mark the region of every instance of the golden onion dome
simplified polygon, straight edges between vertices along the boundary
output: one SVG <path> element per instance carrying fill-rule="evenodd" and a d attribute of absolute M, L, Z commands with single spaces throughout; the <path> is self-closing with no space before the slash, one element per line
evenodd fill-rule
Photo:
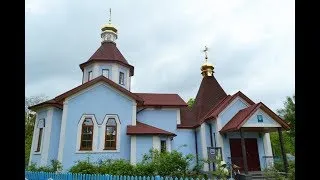
<path fill-rule="evenodd" d="M 106 24 L 103 26 L 102 26 L 101 30 L 103 31 L 110 30 L 116 33 L 117 33 L 117 29 L 116 28 L 113 24 L 109 23 L 107 24 Z"/>

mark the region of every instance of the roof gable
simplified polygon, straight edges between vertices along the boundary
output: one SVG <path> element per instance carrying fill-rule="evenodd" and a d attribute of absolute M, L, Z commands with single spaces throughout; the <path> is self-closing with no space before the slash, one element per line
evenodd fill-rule
<path fill-rule="evenodd" d="M 288 124 L 281 118 L 277 115 L 271 110 L 261 102 L 260 103 L 252 105 L 246 108 L 241 110 L 220 130 L 220 132 L 224 132 L 235 131 L 239 130 L 247 121 L 258 109 L 261 109 L 262 110 L 283 127 L 283 128 L 288 130 L 290 128 Z"/>
<path fill-rule="evenodd" d="M 119 85 L 111 80 L 101 75 L 101 76 L 98 77 L 81 85 L 66 92 L 54 98 L 54 100 L 60 102 L 69 97 L 77 93 L 100 82 L 102 82 L 106 83 L 117 90 L 126 95 L 137 101 L 139 102 L 137 103 L 142 103 L 143 101 L 140 97 L 131 92 L 124 88 Z"/>
<path fill-rule="evenodd" d="M 206 121 L 207 120 L 212 119 L 216 119 L 219 115 L 221 113 L 235 100 L 237 99 L 235 98 L 240 98 L 244 100 L 250 105 L 254 105 L 255 103 L 253 101 L 240 91 L 238 91 L 238 92 L 231 96 L 229 94 L 227 98 L 217 106 L 211 109 L 208 114 L 204 117 Z"/>

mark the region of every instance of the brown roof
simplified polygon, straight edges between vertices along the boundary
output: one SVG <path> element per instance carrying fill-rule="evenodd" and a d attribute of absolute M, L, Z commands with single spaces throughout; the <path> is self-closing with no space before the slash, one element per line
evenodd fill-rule
<path fill-rule="evenodd" d="M 35 111 L 37 109 L 51 106 L 56 107 L 60 109 L 64 108 L 63 107 L 63 104 L 60 102 L 58 102 L 53 99 L 47 101 L 37 104 L 38 105 L 29 106 L 28 109 Z"/>
<path fill-rule="evenodd" d="M 58 96 L 51 100 L 35 105 L 27 108 L 34 110 L 37 108 L 38 108 L 46 106 L 54 106 L 58 107 L 62 109 L 63 105 L 62 105 L 65 98 L 66 98 L 86 88 L 99 82 L 104 82 L 108 84 L 112 87 L 118 90 L 124 94 L 134 99 L 138 102 L 139 105 L 143 103 L 143 99 L 119 85 L 111 80 L 101 75 L 101 76 L 98 77 L 93 79 L 92 80 L 78 86 Z"/>
<path fill-rule="evenodd" d="M 95 53 L 91 56 L 87 62 L 80 64 L 80 67 L 82 71 L 84 67 L 94 62 L 110 62 L 117 63 L 129 68 L 130 70 L 130 76 L 133 76 L 134 72 L 134 67 L 128 63 L 117 47 L 115 43 L 111 42 L 105 42 L 101 44 L 101 45 Z"/>
<path fill-rule="evenodd" d="M 127 126 L 127 135 L 161 135 L 176 136 L 176 134 L 160 129 L 153 126 L 142 123 L 137 121 L 136 124 L 136 126 L 130 125 Z"/>
<path fill-rule="evenodd" d="M 227 95 L 218 82 L 214 76 L 204 76 L 201 83 L 193 106 L 191 110 L 185 109 L 184 108 L 181 112 L 181 125 L 177 127 L 179 127 L 184 128 L 182 127 L 187 126 L 191 124 L 199 124 L 199 120 L 207 114 L 210 109 L 211 109 L 218 103 L 227 96 Z"/>
<path fill-rule="evenodd" d="M 288 124 L 281 118 L 277 115 L 265 105 L 261 102 L 260 103 L 252 105 L 239 111 L 220 131 L 221 132 L 226 132 L 235 131 L 239 130 L 250 117 L 260 108 L 276 121 L 284 128 L 287 130 L 290 128 Z"/>
<path fill-rule="evenodd" d="M 98 76 L 100 77 L 95 78 L 90 81 L 87 82 L 60 95 L 53 99 L 57 100 L 55 101 L 60 101 L 90 86 L 99 82 L 104 82 L 128 96 L 134 99 L 140 103 L 144 102 L 143 101 L 140 97 L 129 91 L 111 80 L 107 78 L 102 75 Z"/>
<path fill-rule="evenodd" d="M 240 91 L 238 91 L 238 92 L 231 96 L 229 95 L 219 104 L 210 110 L 208 114 L 205 116 L 203 120 L 205 120 L 212 119 L 212 118 L 216 119 L 219 114 L 237 97 L 241 97 L 243 99 L 250 105 L 254 105 L 255 103 L 249 98 Z"/>
<path fill-rule="evenodd" d="M 165 94 L 147 93 L 133 93 L 135 94 L 142 98 L 143 100 L 144 101 L 142 106 L 160 106 L 171 107 L 175 107 L 188 106 L 184 100 L 177 94 Z"/>

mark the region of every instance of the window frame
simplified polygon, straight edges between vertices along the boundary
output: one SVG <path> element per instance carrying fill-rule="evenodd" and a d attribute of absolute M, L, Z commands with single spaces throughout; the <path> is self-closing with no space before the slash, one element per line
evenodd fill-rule
<path fill-rule="evenodd" d="M 167 150 L 167 140 L 160 140 L 160 152 L 166 152 Z M 162 146 L 163 145 L 164 142 L 164 150 Z"/>
<path fill-rule="evenodd" d="M 89 117 L 86 117 L 82 123 L 81 133 L 80 142 L 80 146 L 79 151 L 92 151 L 93 147 L 93 142 L 94 130 L 94 126 L 93 119 Z M 86 127 L 92 127 L 91 143 L 91 147 L 89 148 L 84 148 L 82 147 L 83 135 L 83 128 Z M 92 125 L 84 125 L 84 123 L 86 119 L 90 119 L 92 121 Z"/>
<path fill-rule="evenodd" d="M 104 143 L 104 150 L 115 150 L 117 149 L 117 122 L 115 118 L 108 118 L 105 126 L 106 126 Z M 107 131 L 108 127 L 112 127 L 115 128 L 115 134 L 116 132 L 115 137 L 114 143 L 115 141 L 115 147 L 106 147 L 107 137 Z M 108 121 L 111 119 L 115 119 L 114 120 L 116 124 L 116 125 L 108 125 Z M 112 142 L 112 140 L 107 140 L 110 141 Z"/>
<path fill-rule="evenodd" d="M 77 135 L 75 151 L 76 155 L 78 153 L 96 153 L 98 150 L 98 130 L 99 128 L 94 114 L 83 114 L 80 119 L 77 125 Z M 82 138 L 82 125 L 85 119 L 88 119 L 86 118 L 91 118 L 93 123 L 93 127 L 92 144 L 92 150 L 80 150 Z"/>
<path fill-rule="evenodd" d="M 110 73 L 109 69 L 102 69 L 102 75 L 105 77 L 109 78 L 110 74 L 108 73 Z M 103 74 L 104 70 L 107 71 L 107 76 L 104 76 Z"/>
<path fill-rule="evenodd" d="M 125 77 L 124 79 L 124 72 L 121 72 L 120 70 L 119 75 L 119 84 L 121 85 L 125 85 L 125 79 L 124 81 Z M 121 80 L 121 74 L 122 76 L 123 74 L 122 78 L 123 77 Z M 122 82 L 121 83 L 121 81 L 122 81 Z"/>
<path fill-rule="evenodd" d="M 118 115 L 116 114 L 106 114 L 101 125 L 101 131 L 99 135 L 104 138 L 100 138 L 100 143 L 99 148 L 100 152 L 108 152 L 113 153 L 120 152 L 121 145 L 120 147 L 121 141 L 121 122 Z M 112 150 L 113 149 L 105 149 L 105 141 L 106 127 L 107 122 L 109 118 L 114 118 L 116 122 L 117 126 L 116 127 L 116 149 Z"/>
<path fill-rule="evenodd" d="M 39 128 L 37 129 L 39 129 L 37 142 L 36 149 L 37 150 L 33 151 L 39 153 L 41 151 L 42 141 L 43 137 L 42 139 L 43 133 L 43 127 Z"/>
<path fill-rule="evenodd" d="M 92 70 L 90 71 L 88 71 L 88 81 L 92 80 L 93 79 L 93 75 Z M 90 73 L 91 74 L 91 80 L 90 78 Z"/>

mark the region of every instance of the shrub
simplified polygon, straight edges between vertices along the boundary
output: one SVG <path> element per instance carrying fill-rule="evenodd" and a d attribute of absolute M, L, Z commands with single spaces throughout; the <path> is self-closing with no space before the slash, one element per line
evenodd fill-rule
<path fill-rule="evenodd" d="M 60 162 L 56 160 L 51 160 L 51 164 L 47 166 L 43 166 L 37 167 L 35 163 L 32 162 L 30 166 L 27 166 L 26 170 L 28 171 L 39 172 L 58 172 L 62 170 L 62 166 Z"/>
<path fill-rule="evenodd" d="M 73 173 L 88 174 L 94 174 L 99 173 L 99 169 L 97 164 L 93 163 L 92 163 L 88 160 L 84 160 L 82 161 L 77 161 L 76 165 L 72 166 L 69 171 L 69 172 Z"/>
<path fill-rule="evenodd" d="M 130 164 L 130 162 L 126 160 L 120 159 L 116 160 L 108 160 L 104 161 L 99 165 L 98 169 L 99 173 L 105 174 L 118 175 L 134 175 L 134 166 Z"/>

